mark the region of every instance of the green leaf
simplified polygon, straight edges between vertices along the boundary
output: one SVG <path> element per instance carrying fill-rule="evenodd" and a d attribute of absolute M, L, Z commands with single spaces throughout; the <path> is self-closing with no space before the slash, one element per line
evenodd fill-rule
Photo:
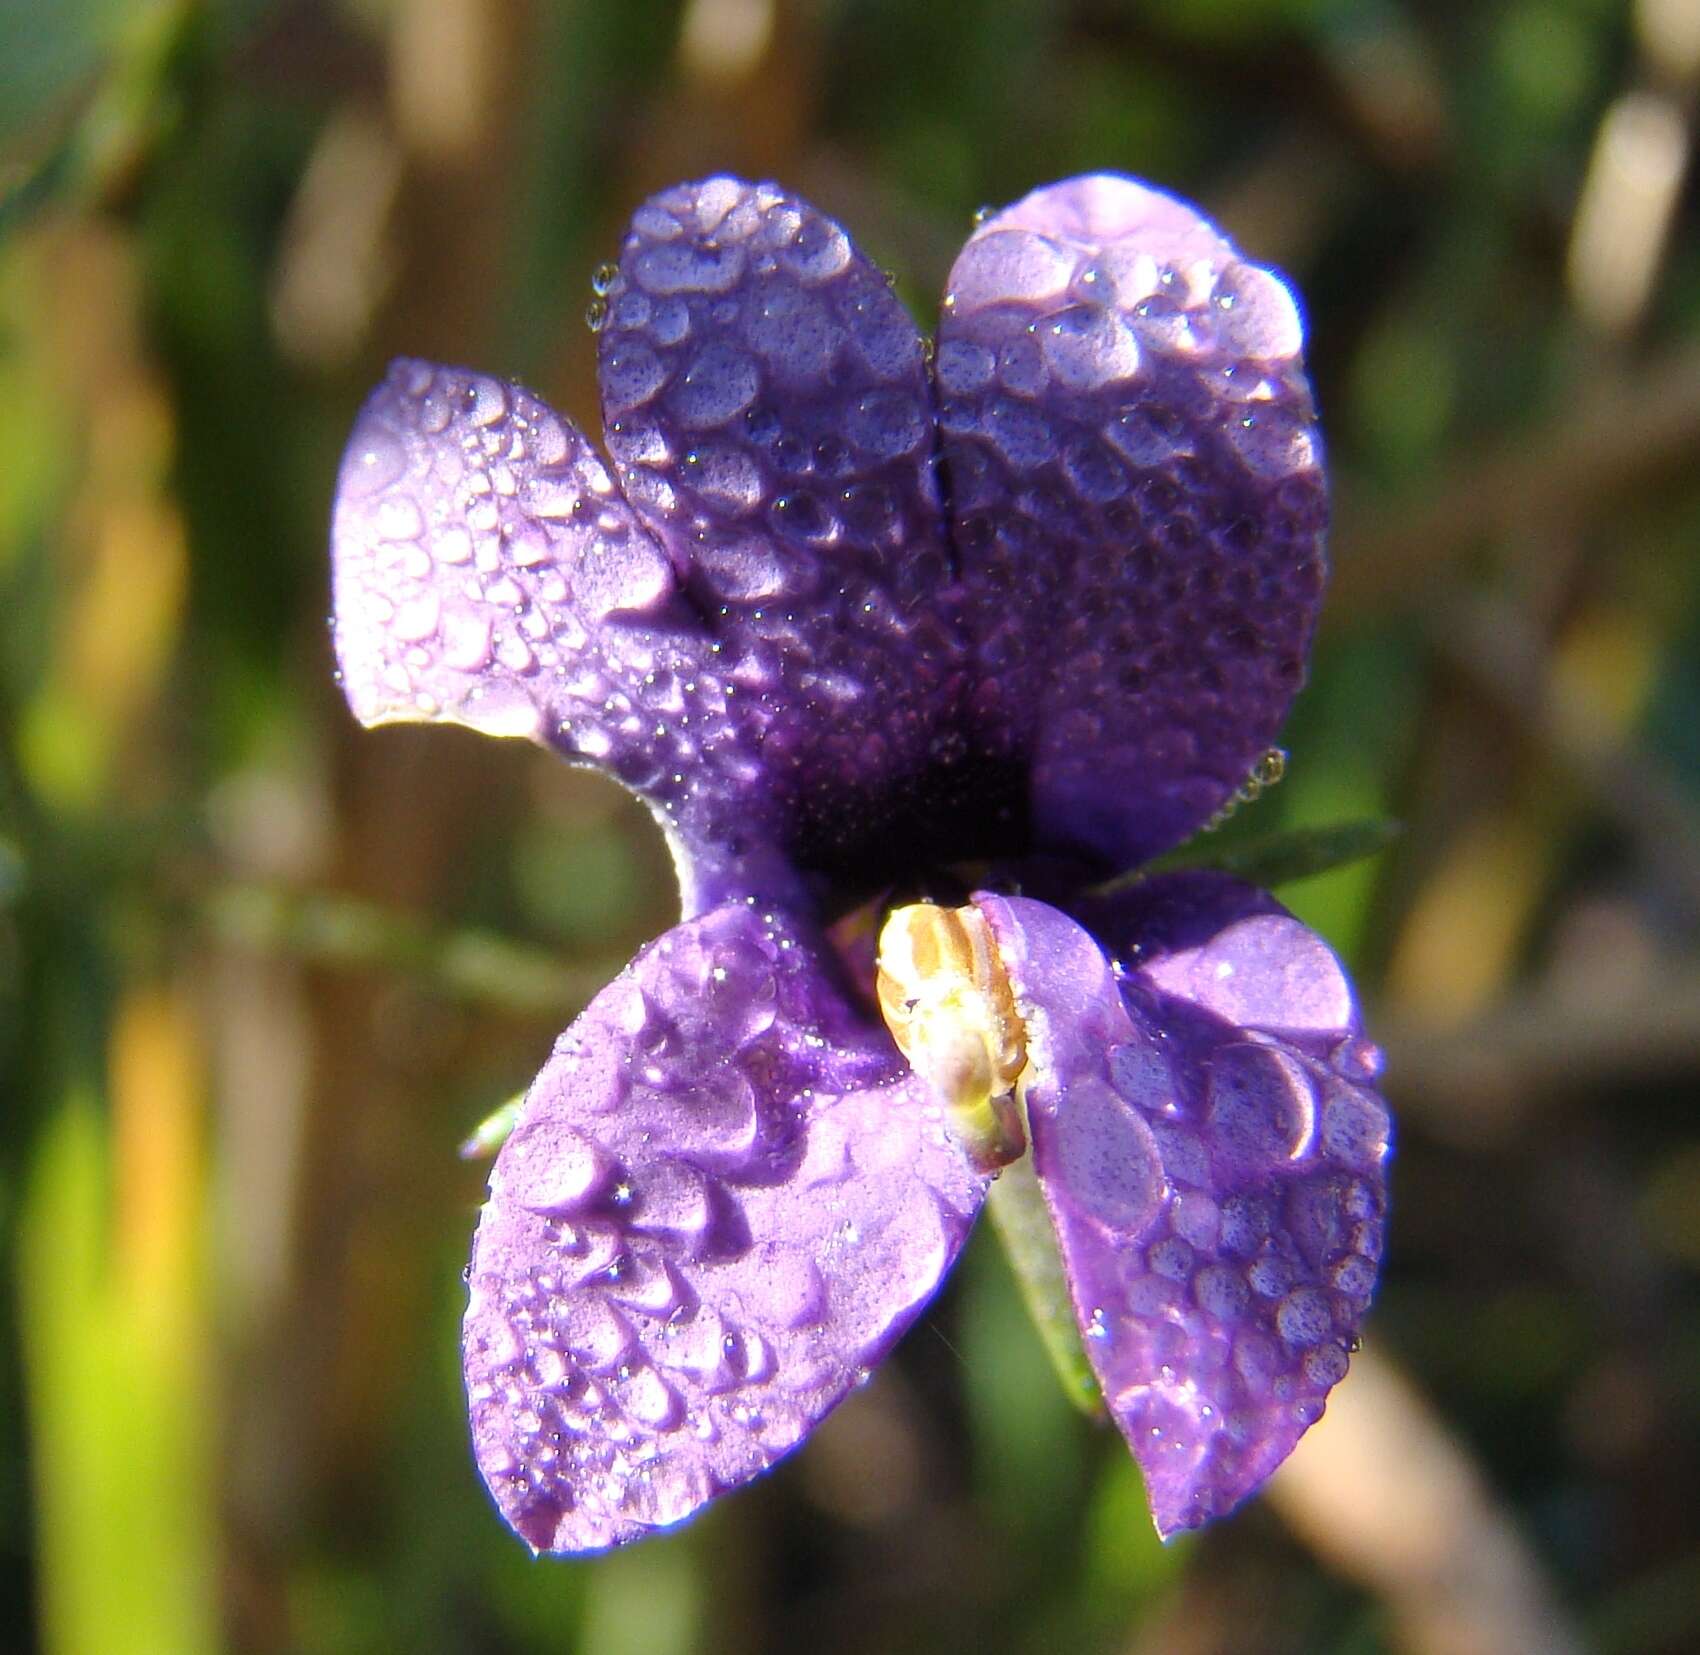
<path fill-rule="evenodd" d="M 1155 875 L 1191 869 L 1209 869 L 1224 872 L 1263 887 L 1276 887 L 1332 871 L 1373 856 L 1393 843 L 1405 831 L 1402 823 L 1387 819 L 1365 819 L 1323 826 L 1285 830 L 1231 843 L 1215 842 L 1209 833 L 1200 834 L 1173 852 L 1097 886 L 1094 894 L 1102 896 L 1124 891 Z"/>

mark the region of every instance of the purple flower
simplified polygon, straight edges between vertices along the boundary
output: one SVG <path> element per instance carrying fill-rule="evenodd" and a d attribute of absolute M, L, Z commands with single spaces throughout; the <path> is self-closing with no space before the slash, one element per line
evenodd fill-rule
<path fill-rule="evenodd" d="M 594 309 L 612 472 L 581 434 L 520 386 L 416 361 L 399 361 L 362 410 L 342 467 L 334 530 L 337 650 L 350 703 L 364 723 L 440 719 L 532 739 L 612 773 L 651 805 L 677 860 L 684 916 L 596 998 L 556 1045 L 497 1161 L 473 1248 L 463 1353 L 476 1458 L 503 1515 L 537 1550 L 590 1551 L 678 1522 L 787 1453 L 890 1350 L 950 1269 L 997 1168 L 1031 1147 L 1086 1346 L 1109 1408 L 1143 1467 L 1159 1531 L 1196 1525 L 1244 1500 L 1291 1449 L 1345 1371 L 1380 1256 L 1388 1125 L 1351 989 L 1331 951 L 1264 893 L 1215 873 L 1155 876 L 1106 896 L 1096 887 L 1195 831 L 1246 781 L 1300 684 L 1323 581 L 1324 484 L 1293 296 L 1190 207 L 1124 177 L 1091 176 L 1048 187 L 978 224 L 952 270 L 934 361 L 886 281 L 831 220 L 777 187 L 714 177 L 644 204 Z"/>

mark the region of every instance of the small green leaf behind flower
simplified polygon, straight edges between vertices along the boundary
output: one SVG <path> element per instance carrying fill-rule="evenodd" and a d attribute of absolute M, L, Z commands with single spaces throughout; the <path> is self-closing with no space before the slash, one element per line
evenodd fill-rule
<path fill-rule="evenodd" d="M 527 1094 L 522 1092 L 507 1100 L 483 1119 L 460 1147 L 458 1153 L 462 1159 L 471 1160 L 493 1157 L 500 1149 L 514 1128 Z"/>
<path fill-rule="evenodd" d="M 1183 870 L 1208 869 L 1227 873 L 1258 886 L 1273 888 L 1326 873 L 1371 857 L 1394 843 L 1405 832 L 1402 822 L 1384 818 L 1371 818 L 1326 825 L 1282 830 L 1226 843 L 1215 840 L 1207 830 L 1181 847 L 1138 868 L 1119 875 L 1097 887 L 1096 895 L 1107 895 L 1123 891 L 1152 876 Z"/>

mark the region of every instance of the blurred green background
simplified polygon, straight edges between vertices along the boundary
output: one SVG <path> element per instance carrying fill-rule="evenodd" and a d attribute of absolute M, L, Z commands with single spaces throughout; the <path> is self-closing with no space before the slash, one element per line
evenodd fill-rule
<path fill-rule="evenodd" d="M 1690 1651 L 1700 1646 L 1700 203 L 1687 175 L 1700 73 L 1700 0 L 299 0 L 0 0 L 0 1394 L 0 1649 L 84 1652 L 835 1651 Z M 528 1081 L 560 1026 L 674 910 L 665 852 L 641 809 L 537 752 L 448 730 L 357 731 L 330 680 L 324 531 L 340 441 L 389 354 L 416 352 L 525 379 L 596 431 L 587 280 L 647 191 L 721 168 L 781 178 L 848 223 L 927 323 L 973 211 L 1074 170 L 1138 172 L 1197 198 L 1302 288 L 1337 479 L 1334 588 L 1311 686 L 1288 730 L 1289 778 L 1225 834 L 1385 814 L 1407 824 L 1392 850 L 1283 893 L 1347 953 L 1365 988 L 1403 1126 L 1388 1277 L 1351 1379 L 1264 1500 L 1200 1537 L 1157 1547 L 1126 1450 L 1062 1400 L 988 1233 L 898 1356 L 783 1468 L 686 1531 L 600 1563 L 534 1563 L 494 1517 L 470 1464 L 455 1353 L 462 1267 L 485 1170 L 454 1155 L 474 1122 Z"/>

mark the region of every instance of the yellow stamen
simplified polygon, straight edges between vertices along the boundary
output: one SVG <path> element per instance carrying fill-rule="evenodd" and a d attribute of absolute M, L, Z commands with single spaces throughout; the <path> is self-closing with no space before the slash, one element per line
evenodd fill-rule
<path fill-rule="evenodd" d="M 1008 1164 L 1024 1153 L 1026 1142 L 1021 1108 L 1013 1092 L 1026 1063 L 1025 1033 L 1006 974 L 985 918 L 971 905 L 954 909 L 918 904 L 894 910 L 881 931 L 876 990 L 885 1024 L 916 1072 L 932 1084 L 946 1105 L 953 1134 L 980 1166 L 990 1169 Z"/>

